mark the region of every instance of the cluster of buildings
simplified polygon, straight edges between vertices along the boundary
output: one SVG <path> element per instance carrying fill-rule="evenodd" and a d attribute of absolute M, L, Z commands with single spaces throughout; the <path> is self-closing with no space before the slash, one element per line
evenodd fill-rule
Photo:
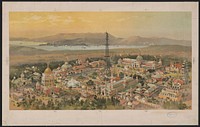
<path fill-rule="evenodd" d="M 136 59 L 124 58 L 122 58 L 118 60 L 118 64 L 127 65 L 127 67 L 139 68 L 150 69 L 154 69 L 158 68 L 162 66 L 162 62 L 160 58 L 159 62 L 153 61 L 143 60 L 143 57 L 140 55 L 138 55 Z"/>
<path fill-rule="evenodd" d="M 119 59 L 117 64 L 113 64 L 110 68 L 110 72 L 111 72 L 109 76 L 104 73 L 105 71 L 106 62 L 103 60 L 99 60 L 90 62 L 88 61 L 83 62 L 77 58 L 75 66 L 66 62 L 61 66 L 51 70 L 48 65 L 42 74 L 38 73 L 35 69 L 36 67 L 30 69 L 32 70 L 31 77 L 29 72 L 30 68 L 24 71 L 19 78 L 13 78 L 11 82 L 13 84 L 21 84 L 17 86 L 23 90 L 28 89 L 29 93 L 34 93 L 34 91 L 40 91 L 43 95 L 51 97 L 59 97 L 59 93 L 64 90 L 72 89 L 80 93 L 79 101 L 92 100 L 95 96 L 98 98 L 109 98 L 113 97 L 118 99 L 121 105 L 127 108 L 135 109 L 138 104 L 142 104 L 151 106 L 155 108 L 160 108 L 159 104 L 164 101 L 180 101 L 182 97 L 182 90 L 184 85 L 188 85 L 186 74 L 184 74 L 188 72 L 185 62 L 181 64 L 179 63 L 171 63 L 170 66 L 162 66 L 162 60 L 156 61 L 152 61 L 144 60 L 142 56 L 138 55 L 136 59 L 124 58 Z M 19 90 L 12 91 L 11 96 L 17 98 L 23 98 L 19 91 Z M 169 74 L 179 74 L 179 77 L 174 77 Z M 155 70 L 154 72 L 149 72 L 148 69 Z M 95 71 L 95 78 L 90 75 L 94 75 Z M 148 101 L 153 98 L 152 102 Z M 132 78 L 135 74 L 136 78 Z"/>

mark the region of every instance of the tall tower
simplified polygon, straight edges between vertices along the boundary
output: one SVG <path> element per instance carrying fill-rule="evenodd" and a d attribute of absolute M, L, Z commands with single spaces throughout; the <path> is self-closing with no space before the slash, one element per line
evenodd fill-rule
<path fill-rule="evenodd" d="M 106 34 L 106 38 L 105 51 L 106 67 L 105 70 L 106 68 L 106 75 L 108 76 L 110 72 L 110 65 L 111 67 L 110 61 L 109 48 L 109 42 L 108 44 L 109 37 L 107 31 Z"/>

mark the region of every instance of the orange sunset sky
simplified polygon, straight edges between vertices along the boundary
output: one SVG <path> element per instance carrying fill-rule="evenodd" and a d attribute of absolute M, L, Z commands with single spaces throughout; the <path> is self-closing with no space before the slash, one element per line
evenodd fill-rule
<path fill-rule="evenodd" d="M 17 37 L 34 38 L 52 35 L 60 33 L 84 33 L 88 32 L 95 33 L 103 32 L 107 31 L 116 37 L 120 37 L 125 38 L 131 36 L 157 37 L 166 37 L 174 39 L 185 40 L 191 40 L 191 12 L 9 12 L 9 31 L 10 37 Z"/>

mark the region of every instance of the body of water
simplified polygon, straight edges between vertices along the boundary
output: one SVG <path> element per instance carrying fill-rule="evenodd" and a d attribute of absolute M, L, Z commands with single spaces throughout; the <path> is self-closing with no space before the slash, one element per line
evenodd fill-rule
<path fill-rule="evenodd" d="M 32 47 L 38 49 L 40 49 L 50 51 L 66 50 L 101 50 L 105 49 L 105 45 L 95 46 L 53 46 L 45 45 L 39 46 L 42 44 L 47 44 L 44 42 L 29 42 L 19 41 L 15 42 L 17 41 L 13 42 L 11 40 L 10 44 L 13 45 L 21 46 Z M 117 45 L 113 46 L 114 45 L 110 46 L 109 45 L 109 49 L 113 49 L 128 48 L 143 48 L 148 46 L 136 46 L 128 45 L 130 46 L 124 45 Z"/>

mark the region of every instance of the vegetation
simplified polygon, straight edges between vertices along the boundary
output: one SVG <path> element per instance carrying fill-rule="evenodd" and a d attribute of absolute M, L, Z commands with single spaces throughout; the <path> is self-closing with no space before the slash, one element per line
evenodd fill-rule
<path fill-rule="evenodd" d="M 67 63 L 71 64 L 73 66 L 77 65 L 76 61 L 78 60 L 72 60 Z"/>
<path fill-rule="evenodd" d="M 180 109 L 178 110 L 188 109 L 187 105 L 181 101 L 178 102 L 174 101 L 166 101 L 165 103 L 164 101 L 163 107 L 166 109 Z"/>
<path fill-rule="evenodd" d="M 93 61 L 104 60 L 102 57 L 94 57 L 92 58 L 86 58 L 86 61 L 93 62 Z"/>
<path fill-rule="evenodd" d="M 93 72 L 91 77 L 94 79 L 96 79 L 97 75 L 98 76 L 97 72 Z"/>
<path fill-rule="evenodd" d="M 124 74 L 125 73 L 121 72 L 119 74 L 120 79 L 123 79 L 124 78 Z"/>
<path fill-rule="evenodd" d="M 49 67 L 53 69 L 57 68 L 65 63 L 63 62 L 65 61 L 52 61 L 54 62 L 50 62 Z"/>
<path fill-rule="evenodd" d="M 119 59 L 122 57 L 115 55 L 112 57 L 111 58 L 112 62 L 113 60 L 113 64 L 117 64 Z"/>
<path fill-rule="evenodd" d="M 88 80 L 90 81 L 86 82 L 87 85 L 92 86 L 94 85 L 94 82 L 92 80 Z"/>
<path fill-rule="evenodd" d="M 36 98 L 29 93 L 28 95 L 23 95 L 23 99 L 17 100 L 16 99 L 18 108 L 19 107 L 23 107 L 23 109 L 49 110 L 71 109 L 93 110 L 96 109 L 122 109 L 124 108 L 119 105 L 119 100 L 113 97 L 112 97 L 108 99 L 102 98 L 98 98 L 96 97 L 93 99 L 80 100 L 80 93 L 75 90 L 71 87 L 69 89 L 63 90 L 60 91 L 56 98 L 49 96 L 43 97 L 44 93 L 35 90 L 35 94 L 39 96 L 39 98 Z M 25 76 L 30 76 L 25 78 L 32 78 L 33 72 L 43 73 L 47 66 L 47 64 L 45 63 L 38 63 L 36 64 L 25 64 L 11 67 L 10 72 L 10 78 L 11 80 L 14 76 L 18 78 L 23 71 L 24 73 L 24 70 L 29 70 Z M 163 107 L 166 109 L 188 109 L 187 105 L 181 101 L 180 102 L 168 101 L 163 103 Z M 127 84 L 125 88 L 120 84 L 115 85 L 114 88 L 119 87 L 118 92 L 124 91 L 135 87 L 136 85 L 132 83 L 132 84 L 127 82 Z M 138 82 L 141 83 L 141 86 L 144 86 L 145 82 L 145 79 L 141 76 L 133 73 L 129 76 L 135 79 L 138 77 Z M 64 61 L 57 61 L 53 62 L 50 62 L 49 66 L 52 69 L 56 68 L 61 65 L 64 64 Z M 86 78 L 85 79 L 87 85 L 90 86 L 94 87 L 95 84 L 93 80 L 88 80 L 87 82 L 87 78 L 81 75 L 77 78 L 82 79 Z M 170 73 L 166 74 L 166 79 L 163 79 L 163 81 L 168 81 L 169 77 L 172 79 L 174 79 L 170 77 L 180 77 L 180 74 Z M 94 80 L 98 76 L 98 72 L 94 72 L 90 74 Z M 17 84 L 12 84 L 10 79 L 10 88 L 18 89 L 19 87 L 15 85 Z M 148 100 L 149 102 L 157 104 L 159 102 L 155 99 L 152 98 Z M 146 54 L 145 59 L 150 59 L 148 60 L 155 58 L 155 57 L 147 55 Z M 69 61 L 71 65 L 77 65 L 76 60 Z M 120 71 L 119 75 L 122 80 L 124 77 L 124 73 Z M 149 73 L 149 79 L 151 74 L 152 73 L 156 70 L 147 70 L 151 73 Z M 138 55 L 130 55 L 127 57 L 134 58 Z M 121 57 L 117 56 L 114 58 L 116 62 Z M 98 60 L 98 58 L 92 58 L 89 60 Z M 172 85 L 172 82 L 168 82 L 169 85 Z M 32 79 L 32 84 L 34 84 L 34 79 Z M 166 56 L 165 60 L 167 61 L 168 59 Z M 187 96 L 183 94 L 183 98 Z M 109 80 L 108 78 L 105 80 Z M 35 68 L 31 67 L 34 66 Z"/>

